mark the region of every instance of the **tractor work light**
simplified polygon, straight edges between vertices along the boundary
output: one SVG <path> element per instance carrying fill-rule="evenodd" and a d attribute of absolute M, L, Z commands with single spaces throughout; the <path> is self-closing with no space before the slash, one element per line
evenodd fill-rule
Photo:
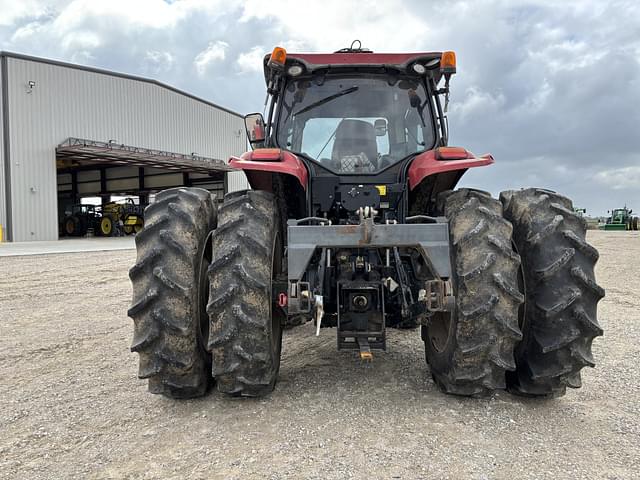
<path fill-rule="evenodd" d="M 300 65 L 292 65 L 287 71 L 287 73 L 291 76 L 295 77 L 299 75 L 303 72 L 303 67 Z"/>
<path fill-rule="evenodd" d="M 279 69 L 283 71 L 286 60 L 286 50 L 281 47 L 275 47 L 270 57 L 268 64 L 269 67 Z"/>
<path fill-rule="evenodd" d="M 455 52 L 451 51 L 446 51 L 442 53 L 440 64 L 440 71 L 444 74 L 452 74 L 456 73 L 456 57 Z"/>
<path fill-rule="evenodd" d="M 417 63 L 415 64 L 414 64 L 412 68 L 413 68 L 414 72 L 420 75 L 423 75 L 426 71 L 426 69 L 424 65 Z"/>

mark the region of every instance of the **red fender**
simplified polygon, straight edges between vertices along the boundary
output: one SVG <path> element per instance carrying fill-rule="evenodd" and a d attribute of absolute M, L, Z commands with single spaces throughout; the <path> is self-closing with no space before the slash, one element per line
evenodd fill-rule
<path fill-rule="evenodd" d="M 466 170 L 470 168 L 490 165 L 494 163 L 494 159 L 489 153 L 476 158 L 472 153 L 461 147 L 440 147 L 435 149 L 424 152 L 416 156 L 413 160 L 408 170 L 409 186 L 411 191 L 420 184 L 426 177 L 441 173 L 462 170 Z"/>
<path fill-rule="evenodd" d="M 291 175 L 297 178 L 302 187 L 306 190 L 308 181 L 308 173 L 303 163 L 297 156 L 290 152 L 276 148 L 265 148 L 246 152 L 239 157 L 230 157 L 229 164 L 231 167 L 245 171 L 252 188 L 265 189 L 261 181 L 260 172 L 264 172 L 281 173 Z"/>

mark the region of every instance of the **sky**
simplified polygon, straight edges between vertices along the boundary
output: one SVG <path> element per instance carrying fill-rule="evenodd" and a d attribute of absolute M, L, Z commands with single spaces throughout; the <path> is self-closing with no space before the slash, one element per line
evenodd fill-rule
<path fill-rule="evenodd" d="M 331 52 L 350 45 L 355 38 L 375 52 L 456 51 L 458 70 L 451 83 L 451 101 L 449 111 L 450 145 L 462 146 L 479 155 L 490 151 L 496 161 L 495 165 L 468 171 L 461 185 L 485 189 L 497 195 L 502 190 L 532 186 L 552 189 L 573 199 L 575 205 L 596 216 L 626 204 L 640 213 L 640 1 L 569 0 L 516 1 L 512 0 L 441 1 L 325 0 L 318 2 L 287 1 L 172 0 L 0 0 L 0 49 L 118 71 L 153 78 L 243 114 L 262 110 L 265 93 L 261 58 L 278 44 L 291 52 Z"/>

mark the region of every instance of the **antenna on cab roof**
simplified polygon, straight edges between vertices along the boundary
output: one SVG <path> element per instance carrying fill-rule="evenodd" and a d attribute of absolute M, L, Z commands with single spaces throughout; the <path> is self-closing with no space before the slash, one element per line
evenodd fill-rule
<path fill-rule="evenodd" d="M 333 53 L 372 53 L 371 49 L 363 48 L 362 47 L 361 41 L 356 39 L 352 43 L 350 47 L 344 48 L 341 49 Z M 356 48 L 354 47 L 357 43 L 358 47 Z"/>

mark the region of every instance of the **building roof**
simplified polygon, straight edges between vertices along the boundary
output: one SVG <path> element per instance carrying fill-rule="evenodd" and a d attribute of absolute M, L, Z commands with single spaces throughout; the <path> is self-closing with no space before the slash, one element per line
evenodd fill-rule
<path fill-rule="evenodd" d="M 106 75 L 153 84 L 197 101 L 223 111 L 242 118 L 244 116 L 239 113 L 174 87 L 156 80 L 144 77 L 92 67 L 60 61 L 38 57 L 6 51 L 0 51 L 0 58 L 5 57 L 68 68 Z"/>

